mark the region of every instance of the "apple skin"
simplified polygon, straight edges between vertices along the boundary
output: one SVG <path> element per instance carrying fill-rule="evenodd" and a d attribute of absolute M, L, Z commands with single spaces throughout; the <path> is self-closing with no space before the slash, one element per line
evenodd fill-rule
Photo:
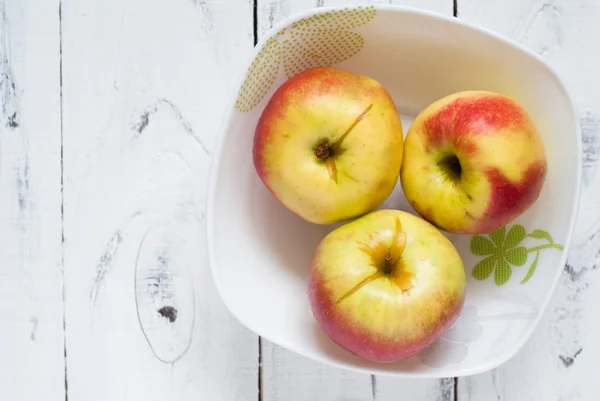
<path fill-rule="evenodd" d="M 443 231 L 461 234 L 486 234 L 504 226 L 521 215 L 531 207 L 538 198 L 544 183 L 547 171 L 547 161 L 543 142 L 532 120 L 525 109 L 514 99 L 501 94 L 485 91 L 461 91 L 442 98 L 429 105 L 418 115 L 409 129 L 405 141 L 404 156 L 401 174 L 401 183 L 404 194 L 416 212 Z M 460 173 L 456 175 L 457 170 L 456 161 L 460 162 Z"/>
<path fill-rule="evenodd" d="M 383 86 L 372 78 L 347 71 L 328 67 L 319 67 L 304 71 L 284 82 L 271 97 L 263 111 L 256 126 L 253 148 L 253 162 L 258 175 L 264 184 L 277 199 L 290 210 L 307 221 L 318 224 L 331 224 L 363 215 L 380 205 L 392 192 L 399 180 L 403 149 L 403 134 L 401 122 L 393 100 Z M 324 143 L 329 147 L 324 153 L 330 152 L 330 157 L 320 158 L 316 154 Z"/>
<path fill-rule="evenodd" d="M 307 284 L 309 301 L 314 317 L 326 335 L 335 343 L 354 354 L 370 361 L 381 363 L 389 363 L 414 356 L 435 341 L 457 318 L 464 304 L 466 281 L 463 262 L 453 244 L 435 227 L 420 217 L 398 210 L 376 210 L 345 224 L 330 232 L 319 244 L 312 259 Z M 389 253 L 391 266 L 386 265 L 386 257 Z"/>

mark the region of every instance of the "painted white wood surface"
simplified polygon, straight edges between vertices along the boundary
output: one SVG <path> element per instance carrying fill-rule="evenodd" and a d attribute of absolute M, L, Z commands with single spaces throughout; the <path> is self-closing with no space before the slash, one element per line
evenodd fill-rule
<path fill-rule="evenodd" d="M 600 2 L 585 0 L 513 0 L 501 2 L 470 0 L 291 0 L 61 0 L 0 0 L 0 218 L 3 223 L 0 237 L 0 400 L 31 401 L 68 399 L 72 401 L 168 400 L 470 401 L 596 401 L 595 357 L 600 351 L 595 339 L 600 335 L 598 277 L 600 258 L 600 175 L 596 172 L 600 143 L 600 54 L 596 43 Z M 281 19 L 311 7 L 368 3 L 408 5 L 451 15 L 456 6 L 458 17 L 514 38 L 543 56 L 567 79 L 580 109 L 584 144 L 584 191 L 575 239 L 562 280 L 539 328 L 520 354 L 499 369 L 469 378 L 433 380 L 403 380 L 359 374 L 319 364 L 256 337 L 228 315 L 213 286 L 205 256 L 204 213 L 208 167 L 222 115 L 242 63 L 251 52 L 254 41 Z"/>
<path fill-rule="evenodd" d="M 541 322 L 525 347 L 511 360 L 497 370 L 458 381 L 458 399 L 462 401 L 496 400 L 501 401 L 593 401 L 599 399 L 597 388 L 597 357 L 600 353 L 598 316 L 600 312 L 600 276 L 597 268 L 600 263 L 600 175 L 596 172 L 600 142 L 600 80 L 597 72 L 600 71 L 600 51 L 597 43 L 600 15 L 600 2 L 583 0 L 527 0 L 496 2 L 473 0 L 458 0 L 458 16 L 462 19 L 486 27 L 520 42 L 546 59 L 566 81 L 571 90 L 580 113 L 584 152 L 584 177 L 580 211 L 573 243 L 561 281 Z"/>
<path fill-rule="evenodd" d="M 56 401 L 65 399 L 64 383 L 63 288 L 61 233 L 61 161 L 60 68 L 58 0 L 0 0 L 0 306 L 0 400 L 43 400 Z"/>
<path fill-rule="evenodd" d="M 306 10 L 317 7 L 324 7 L 344 5 L 379 4 L 391 4 L 407 6 L 440 13 L 447 15 L 453 15 L 454 4 L 453 0 L 257 0 L 258 9 L 257 14 L 258 38 L 260 39 L 268 30 L 280 21 L 287 17 Z"/>
<path fill-rule="evenodd" d="M 206 192 L 210 155 L 233 80 L 238 75 L 239 60 L 249 55 L 253 45 L 253 6 L 244 0 L 213 1 L 113 0 L 62 0 L 65 198 L 64 203 L 67 367 L 69 400 L 81 401 L 158 400 L 254 400 L 258 398 L 258 338 L 231 318 L 215 291 L 207 264 L 204 233 Z"/>

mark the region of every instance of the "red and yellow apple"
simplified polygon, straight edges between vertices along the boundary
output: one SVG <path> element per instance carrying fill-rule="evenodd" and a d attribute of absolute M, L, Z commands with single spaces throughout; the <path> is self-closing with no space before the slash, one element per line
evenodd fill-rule
<path fill-rule="evenodd" d="M 466 280 L 463 263 L 453 244 L 436 227 L 419 217 L 400 210 L 376 210 L 338 227 L 321 240 L 312 259 L 307 286 L 311 309 L 318 324 L 332 341 L 356 355 L 375 362 L 392 362 L 413 356 L 434 342 L 457 318 L 464 304 Z"/>
<path fill-rule="evenodd" d="M 521 104 L 511 97 L 487 91 L 463 91 L 446 96 L 432 103 L 417 116 L 409 129 L 405 140 L 401 179 L 401 183 L 404 194 L 417 213 L 440 229 L 449 232 L 461 234 L 479 234 L 492 232 L 522 215 L 539 197 L 546 175 L 547 163 L 543 141 L 531 118 Z"/>
<path fill-rule="evenodd" d="M 310 222 L 320 224 L 331 224 L 363 215 L 380 205 L 392 192 L 398 181 L 402 161 L 403 147 L 403 135 L 401 122 L 395 104 L 384 87 L 372 78 L 351 72 L 328 67 L 319 67 L 307 70 L 289 79 L 278 88 L 269 100 L 260 117 L 256 127 L 253 148 L 253 160 L 258 176 L 274 196 L 291 211 Z"/>

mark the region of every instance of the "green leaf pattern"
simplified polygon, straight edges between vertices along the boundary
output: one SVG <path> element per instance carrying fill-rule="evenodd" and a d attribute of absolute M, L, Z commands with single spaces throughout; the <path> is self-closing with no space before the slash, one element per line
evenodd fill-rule
<path fill-rule="evenodd" d="M 505 227 L 503 227 L 495 231 L 490 234 L 490 237 L 496 246 L 500 247 L 504 241 L 505 233 Z"/>
<path fill-rule="evenodd" d="M 482 236 L 473 236 L 471 243 L 471 250 L 475 255 L 482 256 L 492 255 L 495 251 L 495 247 L 493 243 L 487 238 Z"/>
<path fill-rule="evenodd" d="M 506 251 L 505 256 L 506 260 L 511 264 L 517 266 L 522 266 L 526 263 L 527 259 L 527 251 L 525 247 L 521 246 L 516 248 L 510 249 Z"/>
<path fill-rule="evenodd" d="M 252 63 L 245 79 L 239 91 L 238 96 L 234 107 L 240 111 L 245 112 L 250 110 L 258 104 L 266 94 L 274 82 L 278 72 L 280 60 L 280 46 L 278 41 L 274 38 L 270 38 L 265 44 Z"/>
<path fill-rule="evenodd" d="M 536 229 L 531 233 L 527 236 L 538 239 L 546 239 L 548 242 L 552 243 L 554 242 L 552 237 L 551 236 L 548 232 L 542 230 Z"/>
<path fill-rule="evenodd" d="M 537 267 L 537 263 L 539 259 L 539 252 L 536 252 L 536 254 L 535 258 L 526 275 L 521 282 L 521 284 L 523 284 L 527 282 L 532 276 L 535 271 L 536 267 Z"/>
<path fill-rule="evenodd" d="M 510 229 L 504 245 L 507 250 L 516 246 L 522 242 L 526 235 L 526 229 L 521 225 L 514 225 Z"/>
<path fill-rule="evenodd" d="M 512 267 L 522 267 L 527 263 L 528 253 L 536 252 L 536 255 L 526 275 L 520 283 L 525 284 L 533 275 L 538 263 L 540 251 L 548 248 L 563 249 L 562 245 L 554 243 L 552 236 L 544 230 L 536 229 L 528 234 L 525 228 L 519 224 L 515 224 L 506 232 L 505 226 L 489 234 L 489 238 L 477 234 L 471 238 L 470 249 L 473 254 L 479 256 L 486 256 L 475 265 L 471 274 L 476 280 L 484 280 L 488 278 L 494 273 L 494 281 L 497 286 L 501 286 L 509 281 L 512 275 Z M 547 243 L 529 248 L 520 245 L 526 237 L 547 241 Z"/>
<path fill-rule="evenodd" d="M 367 6 L 349 7 L 313 15 L 295 22 L 288 28 L 283 29 L 267 41 L 250 66 L 238 94 L 234 108 L 242 112 L 247 112 L 253 109 L 264 97 L 271 88 L 278 74 L 282 59 L 286 77 L 290 78 L 307 69 L 322 66 L 330 66 L 346 60 L 358 53 L 364 45 L 364 38 L 358 33 L 351 30 L 370 22 L 375 17 L 376 11 L 373 5 Z"/>
<path fill-rule="evenodd" d="M 503 258 L 498 260 L 498 265 L 495 271 L 495 275 L 494 277 L 496 285 L 500 286 L 506 283 L 510 278 L 512 274 L 512 269 L 509 263 Z"/>
<path fill-rule="evenodd" d="M 493 255 L 484 259 L 477 264 L 474 268 L 472 274 L 475 278 L 479 280 L 483 280 L 489 277 L 494 270 L 497 264 L 498 260 L 497 255 Z"/>

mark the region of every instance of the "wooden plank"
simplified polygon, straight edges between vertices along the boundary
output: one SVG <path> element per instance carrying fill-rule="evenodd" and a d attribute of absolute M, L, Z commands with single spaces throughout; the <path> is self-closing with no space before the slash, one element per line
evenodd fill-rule
<path fill-rule="evenodd" d="M 438 380 L 400 380 L 395 378 L 371 376 L 335 368 L 318 363 L 288 351 L 263 339 L 262 344 L 262 392 L 264 401 L 289 400 L 343 400 L 347 401 L 358 400 L 394 401 L 398 400 L 441 401 L 454 401 L 454 378 Z M 453 0 L 429 0 L 425 1 L 415 0 L 372 1 L 316 0 L 258 0 L 258 34 L 261 38 L 273 25 L 291 15 L 313 7 L 341 5 L 376 4 L 394 4 L 412 6 L 449 15 L 453 13 Z"/>
<path fill-rule="evenodd" d="M 257 21 L 258 37 L 260 38 L 272 27 L 280 21 L 299 12 L 316 7 L 324 7 L 340 5 L 381 4 L 391 4 L 412 7 L 435 12 L 447 15 L 453 15 L 453 0 L 372 0 L 366 1 L 362 0 L 257 0 L 258 7 L 257 14 Z"/>
<path fill-rule="evenodd" d="M 584 155 L 584 170 L 582 200 L 573 244 L 564 273 L 550 304 L 534 334 L 520 352 L 503 366 L 491 372 L 459 380 L 458 399 L 464 401 L 495 400 L 525 401 L 552 400 L 592 400 L 598 398 L 594 372 L 596 368 L 595 356 L 600 352 L 600 346 L 596 340 L 600 335 L 600 326 L 597 319 L 600 301 L 600 278 L 597 269 L 600 263 L 600 243 L 597 236 L 600 231 L 600 208 L 598 202 L 600 191 L 600 177 L 597 173 L 600 135 L 600 82 L 597 78 L 597 72 L 600 68 L 600 53 L 590 50 L 597 48 L 596 39 L 599 33 L 600 3 L 583 0 L 559 0 L 543 2 L 534 0 L 495 2 L 482 2 L 475 0 L 458 0 L 458 14 L 460 18 L 486 27 L 516 40 L 538 53 L 556 68 L 566 81 L 574 96 L 581 115 Z"/>
<path fill-rule="evenodd" d="M 326 365 L 314 362 L 262 339 L 262 401 L 277 401 L 281 400 L 292 401 L 304 401 L 313 400 L 326 401 L 330 400 L 361 401 L 373 399 L 371 384 L 371 379 L 368 375 L 342 370 Z"/>
<path fill-rule="evenodd" d="M 210 156 L 233 84 L 240 74 L 236 62 L 250 55 L 253 42 L 252 4 L 245 0 L 172 1 L 152 0 L 62 0 L 64 102 L 66 318 L 69 400 L 253 400 L 258 399 L 258 338 L 232 319 L 217 294 L 208 268 L 205 237 L 205 205 Z"/>
<path fill-rule="evenodd" d="M 61 188 L 60 54 L 58 0 L 32 0 L 25 2 L 18 0 L 0 0 L 0 261 L 0 400 L 65 400 L 63 315 L 63 302 Z"/>
<path fill-rule="evenodd" d="M 373 400 L 378 401 L 455 401 L 455 378 L 429 379 L 418 379 L 414 380 L 408 379 L 398 379 L 387 377 L 374 377 L 374 395 Z"/>

